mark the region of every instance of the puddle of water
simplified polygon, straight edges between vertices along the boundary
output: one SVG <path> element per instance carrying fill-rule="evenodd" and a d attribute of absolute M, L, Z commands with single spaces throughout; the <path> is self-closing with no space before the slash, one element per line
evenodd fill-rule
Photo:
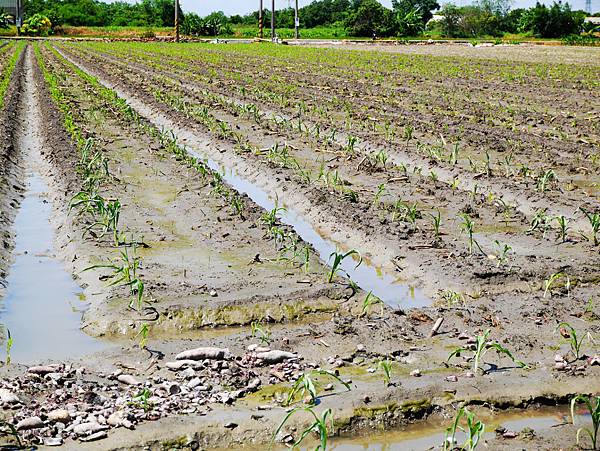
<path fill-rule="evenodd" d="M 0 304 L 0 323 L 9 330 L 14 341 L 11 351 L 12 360 L 21 363 L 38 363 L 48 360 L 58 360 L 81 356 L 103 349 L 103 345 L 80 330 L 82 314 L 87 305 L 82 301 L 81 289 L 63 267 L 62 262 L 54 256 L 54 229 L 50 221 L 52 206 L 46 199 L 48 187 L 35 168 L 39 164 L 42 129 L 39 116 L 35 113 L 39 105 L 34 94 L 35 81 L 33 77 L 31 47 L 26 59 L 26 79 L 21 99 L 20 122 L 25 125 L 19 141 L 19 146 L 27 163 L 27 192 L 15 219 L 15 259 L 9 271 L 5 298 Z"/>
<path fill-rule="evenodd" d="M 419 290 L 401 283 L 397 278 L 385 272 L 379 267 L 371 265 L 365 260 L 357 267 L 357 258 L 346 258 L 340 265 L 340 269 L 346 272 L 349 278 L 355 282 L 366 292 L 372 291 L 374 295 L 378 297 L 392 307 L 419 307 L 430 305 L 431 301 Z M 298 235 L 318 252 L 320 259 L 330 267 L 331 263 L 330 257 L 333 252 L 346 252 L 350 250 L 341 243 L 337 243 L 328 239 L 321 234 L 299 214 L 284 204 L 279 204 L 286 209 L 281 211 L 277 215 L 281 222 L 292 227 Z M 205 155 L 186 145 L 180 144 L 189 154 L 206 162 L 210 169 L 220 173 L 225 181 L 238 192 L 246 195 L 253 200 L 256 204 L 269 211 L 275 209 L 276 201 L 267 192 L 261 189 L 251 182 L 241 177 L 234 168 L 228 168 L 215 162 Z"/>
<path fill-rule="evenodd" d="M 93 70 L 78 63 L 64 53 L 61 49 L 57 49 L 61 55 L 84 71 L 96 77 L 100 83 L 114 90 L 118 96 L 126 100 L 130 106 L 147 119 L 156 127 L 172 131 L 179 139 L 179 145 L 191 155 L 207 163 L 211 170 L 221 173 L 225 181 L 238 192 L 246 195 L 258 205 L 266 210 L 271 210 L 275 207 L 276 201 L 268 192 L 241 176 L 235 168 L 226 167 L 210 158 L 206 152 L 199 149 L 205 144 L 210 147 L 211 143 L 202 143 L 196 136 L 183 130 L 161 113 L 154 112 L 143 102 L 135 98 L 101 77 Z M 403 307 L 407 308 L 429 306 L 432 302 L 420 290 L 402 283 L 395 275 L 386 273 L 379 267 L 372 266 L 366 260 L 356 269 L 356 262 L 349 258 L 343 261 L 340 268 L 347 273 L 348 277 L 366 292 L 370 291 L 376 296 L 392 307 Z M 289 208 L 278 215 L 279 219 L 287 225 L 291 226 L 302 239 L 313 246 L 324 263 L 330 266 L 330 255 L 336 251 L 344 253 L 350 249 L 342 243 L 337 243 L 322 234 L 298 213 Z M 193 148 L 183 142 L 199 142 Z"/>
<path fill-rule="evenodd" d="M 101 349 L 100 343 L 80 331 L 81 317 L 86 305 L 81 299 L 81 289 L 64 269 L 61 262 L 53 256 L 53 245 L 54 231 L 49 221 L 52 207 L 43 197 L 48 188 L 38 174 L 32 173 L 29 177 L 27 194 L 16 217 L 14 226 L 16 231 L 15 260 L 10 269 L 7 281 L 8 286 L 5 298 L 0 308 L 0 322 L 9 329 L 14 340 L 11 352 L 12 360 L 22 363 L 36 363 L 49 359 L 58 360 L 70 357 L 77 357 Z"/>
<path fill-rule="evenodd" d="M 441 449 L 445 438 L 445 431 L 451 421 L 438 419 L 420 424 L 409 425 L 401 430 L 352 438 L 335 438 L 331 440 L 331 450 L 342 451 L 365 451 L 418 450 Z M 492 439 L 495 435 L 494 429 L 501 427 L 518 433 L 527 428 L 531 428 L 539 436 L 553 428 L 559 427 L 570 420 L 570 413 L 567 407 L 549 407 L 536 410 L 526 411 L 502 412 L 497 414 L 483 413 L 476 417 L 484 422 L 486 431 L 482 439 Z M 575 420 L 578 427 L 591 425 L 591 417 L 579 410 Z M 457 433 L 456 438 L 458 444 L 463 443 L 467 436 L 463 433 Z M 315 448 L 310 446 L 300 448 L 307 451 Z M 508 444 L 510 439 L 506 439 Z"/>

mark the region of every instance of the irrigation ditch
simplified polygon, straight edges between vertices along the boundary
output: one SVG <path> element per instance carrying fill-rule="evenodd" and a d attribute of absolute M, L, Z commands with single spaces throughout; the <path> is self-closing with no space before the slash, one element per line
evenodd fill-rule
<path fill-rule="evenodd" d="M 0 383 L 4 439 L 12 444 L 62 446 L 71 449 L 169 449 L 282 448 L 296 441 L 308 418 L 298 415 L 277 434 L 273 433 L 292 406 L 306 405 L 318 416 L 333 408 L 337 433 L 332 449 L 349 450 L 369 443 L 370 449 L 439 447 L 459 405 L 466 406 L 488 425 L 481 439 L 494 449 L 534 448 L 549 449 L 574 443 L 577 427 L 591 422 L 582 409 L 573 425 L 567 405 L 576 394 L 599 392 L 597 347 L 592 339 L 575 352 L 560 336 L 590 337 L 594 332 L 596 283 L 592 279 L 568 285 L 547 285 L 545 290 L 520 280 L 517 289 L 487 289 L 459 305 L 438 302 L 438 285 L 454 276 L 444 267 L 436 284 L 426 280 L 436 269 L 410 266 L 427 248 L 419 248 L 406 260 L 399 259 L 396 238 L 371 235 L 343 218 L 344 205 L 335 209 L 332 200 L 323 201 L 281 169 L 256 163 L 162 103 L 150 100 L 124 77 L 93 64 L 74 48 L 29 42 L 22 49 L 10 78 L 0 130 L 3 164 L 0 200 L 4 240 L 0 321 L 12 332 Z M 92 187 L 95 197 L 87 206 L 103 202 L 103 215 L 77 206 Z M 478 343 L 486 350 L 504 349 L 479 361 Z M 118 206 L 118 220 L 108 221 L 107 205 Z M 316 392 L 295 382 L 317 382 Z M 331 267 L 332 255 L 344 256 L 337 266 Z M 129 280 L 119 280 L 119 271 L 126 267 Z M 400 430 L 371 436 L 380 429 Z"/>

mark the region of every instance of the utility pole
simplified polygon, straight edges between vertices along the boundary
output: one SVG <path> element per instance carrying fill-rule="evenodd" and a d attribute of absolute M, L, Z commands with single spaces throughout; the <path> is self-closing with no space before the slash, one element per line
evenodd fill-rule
<path fill-rule="evenodd" d="M 275 39 L 275 0 L 272 0 L 271 15 L 271 38 L 273 42 Z"/>
<path fill-rule="evenodd" d="M 295 39 L 298 40 L 299 38 L 299 28 L 300 22 L 299 24 L 298 5 L 298 0 L 295 0 Z"/>
<path fill-rule="evenodd" d="M 263 28 L 264 30 L 264 26 L 263 19 L 264 21 L 263 14 L 263 0 L 259 0 L 259 39 L 263 39 L 264 35 Z"/>
<path fill-rule="evenodd" d="M 175 26 L 176 42 L 180 42 L 180 32 L 179 13 L 179 0 L 175 0 Z"/>
<path fill-rule="evenodd" d="M 19 36 L 21 32 L 21 28 L 23 21 L 23 17 L 22 0 L 16 0 L 16 6 L 15 23 L 17 30 L 17 35 Z"/>

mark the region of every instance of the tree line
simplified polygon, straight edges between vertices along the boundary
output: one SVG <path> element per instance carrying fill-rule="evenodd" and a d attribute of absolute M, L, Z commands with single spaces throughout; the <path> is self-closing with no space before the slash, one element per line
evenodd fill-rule
<path fill-rule="evenodd" d="M 174 26 L 174 15 L 175 9 L 173 0 L 144 0 L 133 4 L 122 1 L 118 1 L 111 3 L 106 3 L 96 0 L 23 0 L 23 8 L 25 20 L 37 14 L 48 17 L 54 29 L 63 25 L 80 26 L 129 26 L 152 27 L 169 27 Z"/>
<path fill-rule="evenodd" d="M 426 32 L 444 37 L 465 38 L 488 36 L 501 36 L 506 33 L 519 33 L 537 37 L 552 38 L 581 33 L 587 29 L 584 24 L 585 12 L 572 10 L 568 3 L 556 2 L 549 6 L 539 3 L 531 8 L 510 9 L 510 0 L 478 0 L 469 6 L 459 6 L 449 3 L 441 7 L 437 0 L 392 0 L 392 8 L 385 7 L 377 0 L 317 0 L 299 10 L 301 28 L 332 27 L 343 28 L 348 35 L 360 37 L 399 37 L 418 36 Z M 82 26 L 117 26 L 170 27 L 174 25 L 174 0 L 142 0 L 133 4 L 122 1 L 107 3 L 97 0 L 24 0 L 25 19 L 40 14 L 49 18 L 55 32 L 63 25 Z M 255 11 L 244 16 L 236 15 L 228 17 L 221 12 L 216 12 L 204 17 L 194 13 L 181 13 L 183 34 L 206 36 L 231 35 L 235 27 L 243 26 L 256 27 L 259 13 Z M 277 28 L 294 28 L 294 14 L 292 7 L 277 11 Z M 266 28 L 270 22 L 270 11 L 264 10 L 263 15 Z M 437 20 L 432 20 L 435 12 Z"/>

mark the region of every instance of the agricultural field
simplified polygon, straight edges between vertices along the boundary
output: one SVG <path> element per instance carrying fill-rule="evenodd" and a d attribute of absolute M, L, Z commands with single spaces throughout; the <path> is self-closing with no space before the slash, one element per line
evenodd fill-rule
<path fill-rule="evenodd" d="M 3 440 L 16 445 L 62 445 L 69 449 L 284 449 L 298 444 L 299 449 L 466 449 L 571 449 L 596 447 L 600 386 L 600 49 L 522 46 L 473 47 L 455 45 L 372 47 L 229 44 L 39 41 L 0 41 L 0 234 L 0 291 L 5 354 L 0 376 Z"/>

